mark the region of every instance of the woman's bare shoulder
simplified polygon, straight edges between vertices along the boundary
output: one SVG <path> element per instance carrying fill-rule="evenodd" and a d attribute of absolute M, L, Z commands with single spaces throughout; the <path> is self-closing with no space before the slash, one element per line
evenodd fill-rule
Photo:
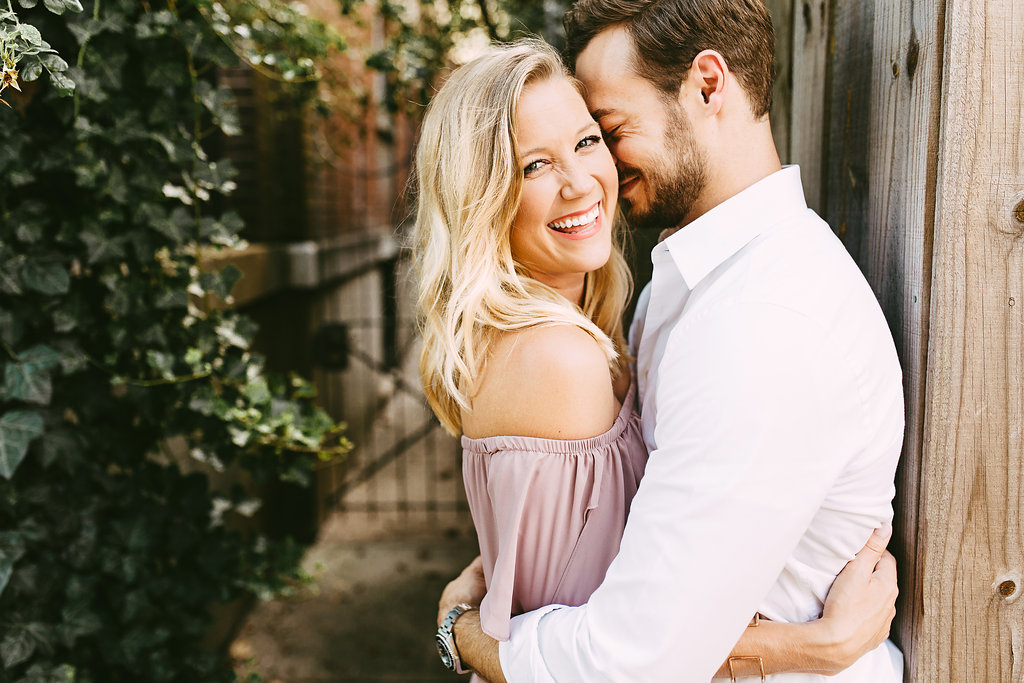
<path fill-rule="evenodd" d="M 516 435 L 558 439 L 580 439 L 600 435 L 611 427 L 618 412 L 606 355 L 595 339 L 583 330 L 573 325 L 555 325 L 502 334 L 493 346 L 478 391 L 472 401 L 472 410 L 463 415 L 463 429 L 468 436 Z"/>

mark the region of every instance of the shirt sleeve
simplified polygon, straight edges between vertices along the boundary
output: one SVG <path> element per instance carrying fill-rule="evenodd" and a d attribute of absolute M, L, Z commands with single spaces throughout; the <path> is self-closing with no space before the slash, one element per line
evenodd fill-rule
<path fill-rule="evenodd" d="M 501 665 L 509 681 L 616 681 L 709 681 L 727 656 L 803 534 L 844 465 L 829 453 L 828 437 L 835 422 L 833 392 L 845 390 L 819 332 L 804 316 L 777 306 L 734 303 L 691 316 L 672 331 L 659 369 L 656 402 L 656 445 L 630 513 L 619 552 L 600 586 L 585 606 L 522 615 L 513 621 L 510 640 L 499 647 Z"/>

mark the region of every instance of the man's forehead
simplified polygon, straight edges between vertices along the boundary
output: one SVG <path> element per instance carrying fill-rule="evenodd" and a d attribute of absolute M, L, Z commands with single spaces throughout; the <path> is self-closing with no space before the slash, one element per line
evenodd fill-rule
<path fill-rule="evenodd" d="M 630 92 L 635 92 L 640 78 L 635 72 L 632 66 L 633 55 L 632 40 L 624 27 L 613 27 L 597 34 L 580 53 L 575 64 L 575 74 L 584 86 L 585 98 L 592 113 L 597 117 L 597 110 L 607 113 L 627 106 Z"/>
<path fill-rule="evenodd" d="M 632 62 L 633 54 L 633 47 L 632 40 L 624 26 L 616 26 L 604 30 L 595 35 L 577 57 L 575 67 L 577 77 L 584 81 L 591 80 L 603 75 L 616 74 L 630 70 L 627 64 Z"/>

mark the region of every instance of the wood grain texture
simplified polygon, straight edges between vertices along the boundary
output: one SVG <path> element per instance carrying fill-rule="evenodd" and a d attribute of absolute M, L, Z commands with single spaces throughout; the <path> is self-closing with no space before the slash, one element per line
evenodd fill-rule
<path fill-rule="evenodd" d="M 775 33 L 775 57 L 774 62 L 776 71 L 770 117 L 773 136 L 780 159 L 783 164 L 791 163 L 789 142 L 791 121 L 792 91 L 792 80 L 793 14 L 794 0 L 765 0 L 770 13 Z"/>
<path fill-rule="evenodd" d="M 921 459 L 924 421 L 929 307 L 941 86 L 942 43 L 944 32 L 942 0 L 907 3 L 876 0 L 874 17 L 869 160 L 869 229 L 854 254 L 878 297 L 894 335 L 904 372 L 906 430 L 903 458 L 897 475 L 893 551 L 898 558 L 901 590 L 894 638 L 904 651 L 908 679 L 913 681 L 918 657 L 917 644 L 923 617 L 921 555 L 926 549 L 919 541 L 919 528 L 925 523 L 920 512 L 922 497 Z"/>
<path fill-rule="evenodd" d="M 825 0 L 797 0 L 793 7 L 792 60 L 792 104 L 789 137 L 789 160 L 801 166 L 801 176 L 808 205 L 822 214 L 823 206 L 823 159 L 826 74 L 829 25 L 829 2 Z"/>
<path fill-rule="evenodd" d="M 862 242 L 868 232 L 870 123 L 873 106 L 872 88 L 873 32 L 874 3 L 861 0 L 831 0 L 825 100 L 825 144 L 823 152 L 823 195 L 822 216 L 839 236 L 851 254 L 859 254 Z"/>
<path fill-rule="evenodd" d="M 946 0 L 939 143 L 936 185 L 933 259 L 921 478 L 924 483 L 918 529 L 916 573 L 921 582 L 923 617 L 917 628 L 914 682 L 971 681 L 1018 683 L 1024 679 L 1024 603 L 1020 578 L 1024 562 L 1021 518 L 1024 499 L 1021 484 L 1024 414 L 1024 321 L 1021 304 L 1024 286 L 1024 136 L 1024 7 L 1016 0 Z"/>

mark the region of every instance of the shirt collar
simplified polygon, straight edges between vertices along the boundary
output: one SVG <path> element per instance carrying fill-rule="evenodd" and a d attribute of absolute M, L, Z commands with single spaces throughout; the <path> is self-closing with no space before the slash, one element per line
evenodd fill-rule
<path fill-rule="evenodd" d="M 669 252 L 689 288 L 693 289 L 708 274 L 754 239 L 797 211 L 807 209 L 798 165 L 784 167 L 759 181 L 713 208 L 669 237 L 660 246 Z"/>

